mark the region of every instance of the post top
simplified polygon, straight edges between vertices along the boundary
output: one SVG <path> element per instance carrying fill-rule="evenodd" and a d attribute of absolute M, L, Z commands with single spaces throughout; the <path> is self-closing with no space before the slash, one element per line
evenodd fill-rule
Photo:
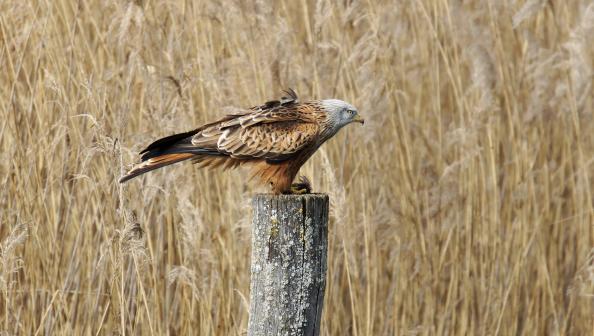
<path fill-rule="evenodd" d="M 254 194 L 254 198 L 263 199 L 275 199 L 275 198 L 288 200 L 303 199 L 327 199 L 329 198 L 328 194 L 322 193 L 297 194 L 280 194 L 280 195 L 269 193 L 259 193 L 255 195 Z"/>

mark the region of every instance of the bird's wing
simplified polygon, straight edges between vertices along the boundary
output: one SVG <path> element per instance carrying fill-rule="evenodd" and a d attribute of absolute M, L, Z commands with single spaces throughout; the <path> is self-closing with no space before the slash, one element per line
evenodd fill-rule
<path fill-rule="evenodd" d="M 240 127 L 223 135 L 219 140 L 218 145 L 219 150 L 227 153 L 233 157 L 242 159 L 259 158 L 263 158 L 272 161 L 281 161 L 289 158 L 298 151 L 307 146 L 315 143 L 319 132 L 319 128 L 317 124 L 294 121 L 284 121 L 280 122 L 271 122 L 259 124 L 247 127 Z"/>
<path fill-rule="evenodd" d="M 283 103 L 279 102 L 273 106 L 266 106 L 274 104 L 270 102 L 260 107 L 253 108 L 252 112 L 239 115 L 235 118 L 219 122 L 202 130 L 192 138 L 192 145 L 201 148 L 213 148 L 222 153 L 238 159 L 265 159 L 271 161 L 281 161 L 291 157 L 295 153 L 309 144 L 315 143 L 319 134 L 320 128 L 319 124 L 315 117 L 313 107 L 307 104 Z"/>
<path fill-rule="evenodd" d="M 290 87 L 285 93 L 288 94 L 279 100 L 268 101 L 262 105 L 254 107 L 231 114 L 213 123 L 202 126 L 205 130 L 210 128 L 210 132 L 216 129 L 221 130 L 238 126 L 247 127 L 262 123 L 270 123 L 284 121 L 309 121 L 312 113 L 311 106 L 299 103 L 297 95 Z"/>

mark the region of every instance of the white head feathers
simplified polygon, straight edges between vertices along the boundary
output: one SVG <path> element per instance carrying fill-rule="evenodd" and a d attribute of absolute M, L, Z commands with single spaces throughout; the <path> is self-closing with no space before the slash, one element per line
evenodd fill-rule
<path fill-rule="evenodd" d="M 350 123 L 354 122 L 358 122 L 363 123 L 363 119 L 359 115 L 357 109 L 352 105 L 344 101 L 336 99 L 327 99 L 321 101 L 321 104 L 326 113 L 327 117 L 328 129 L 329 136 L 333 135 L 344 126 Z"/>
<path fill-rule="evenodd" d="M 355 107 L 348 103 L 344 101 L 336 99 L 326 99 L 321 101 L 321 103 L 324 108 L 327 112 L 337 111 L 337 112 L 341 110 L 346 109 L 357 111 Z"/>

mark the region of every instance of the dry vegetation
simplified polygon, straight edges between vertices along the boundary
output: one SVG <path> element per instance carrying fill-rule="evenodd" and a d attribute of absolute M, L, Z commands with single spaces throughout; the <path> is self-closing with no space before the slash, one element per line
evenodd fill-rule
<path fill-rule="evenodd" d="M 351 101 L 368 121 L 364 127 L 348 127 L 319 151 L 304 169 L 317 190 L 330 193 L 332 204 L 328 282 L 322 329 L 324 335 L 589 335 L 594 330 L 594 226 L 593 201 L 594 123 L 593 114 L 594 4 L 590 1 L 339 1 L 218 1 L 0 1 L 0 290 L 0 335 L 168 334 L 240 335 L 246 331 L 249 290 L 250 198 L 258 190 L 244 183 L 245 172 L 204 171 L 185 163 L 121 185 L 115 182 L 143 146 L 156 137 L 188 129 L 221 115 L 230 109 L 255 105 L 278 96 L 282 88 L 294 87 L 303 99 L 335 97 Z"/>

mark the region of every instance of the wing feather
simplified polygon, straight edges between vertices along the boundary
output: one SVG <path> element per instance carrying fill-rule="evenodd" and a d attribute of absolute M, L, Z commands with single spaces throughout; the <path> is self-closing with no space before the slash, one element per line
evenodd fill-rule
<path fill-rule="evenodd" d="M 286 96 L 279 101 L 271 101 L 242 112 L 229 115 L 215 123 L 205 125 L 191 138 L 191 145 L 198 148 L 214 150 L 237 159 L 265 159 L 271 161 L 281 161 L 289 158 L 300 150 L 307 146 L 315 143 L 320 132 L 319 115 L 311 104 L 299 104 L 295 92 L 289 89 Z M 218 165 L 214 161 L 211 165 Z"/>
<path fill-rule="evenodd" d="M 240 131 L 232 134 L 232 140 L 222 144 L 219 148 L 219 150 L 229 154 L 235 158 L 263 158 L 269 160 L 282 160 L 290 157 L 306 146 L 315 144 L 320 129 L 316 124 L 290 121 L 261 124 L 240 129 Z"/>

